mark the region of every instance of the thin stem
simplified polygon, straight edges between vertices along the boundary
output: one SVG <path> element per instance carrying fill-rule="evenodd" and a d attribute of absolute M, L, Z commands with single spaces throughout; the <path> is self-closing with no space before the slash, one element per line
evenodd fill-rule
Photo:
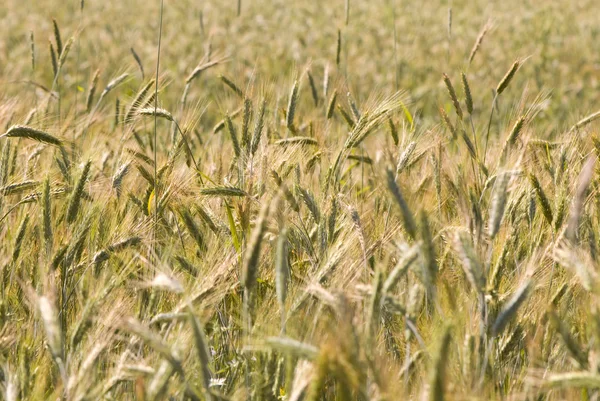
<path fill-rule="evenodd" d="M 472 131 L 475 149 L 476 155 L 478 159 L 479 157 L 479 153 L 477 137 L 473 121 L 472 116 L 473 115 L 469 114 L 469 120 Z"/>
<path fill-rule="evenodd" d="M 395 76 L 395 88 L 397 92 L 399 89 L 399 71 L 398 67 L 397 46 L 397 36 L 396 19 L 395 0 L 392 0 L 392 6 L 393 28 L 393 45 Z"/>
<path fill-rule="evenodd" d="M 194 157 L 190 146 L 187 137 L 181 129 L 178 123 L 174 120 L 173 121 L 175 124 L 177 129 L 181 135 L 190 156 L 197 172 L 201 184 L 204 184 L 204 181 L 202 177 L 203 175 Z"/>
<path fill-rule="evenodd" d="M 158 108 L 158 85 L 160 61 L 160 57 L 162 33 L 164 0 L 160 0 L 159 30 L 158 43 L 156 68 L 154 104 L 154 145 L 153 149 L 154 163 L 154 211 L 153 240 L 152 245 L 154 249 L 152 252 L 155 258 L 156 234 L 156 230 L 158 222 L 158 198 L 157 165 L 157 120 L 158 120 L 156 112 Z"/>
<path fill-rule="evenodd" d="M 350 3 L 350 0 L 346 0 L 345 3 L 345 25 L 348 26 L 349 22 Z"/>
<path fill-rule="evenodd" d="M 76 75 L 76 82 L 79 83 L 80 75 L 80 54 L 81 52 L 80 35 L 78 35 L 77 40 L 77 57 L 76 62 L 77 66 Z M 82 1 L 80 8 L 80 15 L 78 32 L 81 32 L 81 28 L 83 23 L 83 16 L 84 4 Z M 77 89 L 75 92 L 75 111 L 77 112 L 79 100 L 79 92 Z M 76 137 L 76 130 L 73 130 L 72 138 L 72 142 L 73 150 L 74 152 L 75 135 Z"/>
<path fill-rule="evenodd" d="M 479 148 L 476 131 L 474 125 L 473 121 L 472 114 L 469 114 L 469 120 L 473 136 L 473 140 L 475 149 L 475 155 L 477 160 L 480 160 L 479 155 Z M 482 180 L 481 173 L 480 169 L 477 169 L 476 176 L 476 183 L 475 181 L 476 189 L 480 195 L 480 190 L 484 184 Z"/>
<path fill-rule="evenodd" d="M 496 105 L 498 94 L 496 93 L 493 100 L 489 119 L 487 129 L 485 147 L 484 152 L 483 163 L 485 166 L 487 153 L 489 138 L 490 130 L 493 117 L 494 111 Z"/>
<path fill-rule="evenodd" d="M 404 384 L 407 391 L 408 392 L 409 371 L 410 364 L 410 360 L 411 346 L 410 341 L 406 341 L 406 348 L 405 355 L 404 368 L 403 366 L 404 372 Z"/>
<path fill-rule="evenodd" d="M 547 297 L 549 301 L 551 299 L 552 291 L 552 287 L 554 276 L 556 263 L 554 259 L 552 263 L 552 264 L 550 277 L 548 286 Z M 552 242 L 555 243 L 555 233 L 553 229 L 552 232 Z"/>
<path fill-rule="evenodd" d="M 448 8 L 448 17 L 447 44 L 447 48 L 446 61 L 448 65 L 450 64 L 450 60 L 452 41 L 451 22 L 452 24 L 452 12 L 451 1 L 449 1 Z"/>

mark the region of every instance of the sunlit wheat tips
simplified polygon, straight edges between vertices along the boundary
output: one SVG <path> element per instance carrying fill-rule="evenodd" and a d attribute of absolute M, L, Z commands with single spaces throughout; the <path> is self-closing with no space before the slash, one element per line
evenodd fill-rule
<path fill-rule="evenodd" d="M 600 348 L 600 172 L 599 107 L 594 2 L 554 0 L 551 5 L 507 0 L 490 8 L 486 1 L 411 4 L 404 1 L 275 2 L 109 1 L 98 3 L 3 0 L 0 50 L 0 222 L 0 398 L 10 400 L 264 400 L 297 401 L 472 400 L 593 400 L 600 386 L 596 366 Z"/>

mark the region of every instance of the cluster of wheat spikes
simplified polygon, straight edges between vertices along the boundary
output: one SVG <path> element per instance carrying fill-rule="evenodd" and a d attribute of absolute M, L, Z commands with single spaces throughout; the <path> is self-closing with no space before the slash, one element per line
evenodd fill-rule
<path fill-rule="evenodd" d="M 514 0 L 492 6 L 483 0 L 446 6 L 399 1 L 291 2 L 130 2 L 64 2 L 41 0 L 30 7 L 16 0 L 7 0 L 0 14 L 0 270 L 0 388 L 3 400 L 289 400 L 522 400 L 596 399 L 600 398 L 600 139 L 596 134 L 600 105 L 597 42 L 597 5 L 589 1 L 560 0 L 539 6 Z"/>

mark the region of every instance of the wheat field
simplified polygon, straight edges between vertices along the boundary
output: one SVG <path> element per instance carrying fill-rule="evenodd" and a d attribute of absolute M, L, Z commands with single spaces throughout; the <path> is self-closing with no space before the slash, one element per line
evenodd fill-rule
<path fill-rule="evenodd" d="M 106 0 L 3 0 L 0 16 L 0 400 L 20 400 L 307 400 L 598 400 L 600 396 L 600 138 L 600 29 L 597 3 L 591 0 L 518 1 L 284 0 Z"/>

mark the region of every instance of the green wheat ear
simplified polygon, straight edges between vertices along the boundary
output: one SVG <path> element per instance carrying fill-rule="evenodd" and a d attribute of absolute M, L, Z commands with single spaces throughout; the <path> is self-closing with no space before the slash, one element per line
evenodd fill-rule
<path fill-rule="evenodd" d="M 70 196 L 66 215 L 68 223 L 73 223 L 77 217 L 79 212 L 83 196 L 85 186 L 89 176 L 91 166 L 91 162 L 89 159 L 84 166 L 80 176 Z"/>
<path fill-rule="evenodd" d="M 441 338 L 439 342 L 437 351 L 431 371 L 429 401 L 442 401 L 446 399 L 446 383 L 447 379 L 446 377 L 448 368 L 451 336 L 450 327 L 445 327 Z"/>
<path fill-rule="evenodd" d="M 63 145 L 63 141 L 48 133 L 41 130 L 26 126 L 20 125 L 14 125 L 9 128 L 4 134 L 0 135 L 0 138 L 6 137 L 7 138 L 25 138 L 52 145 L 61 147 Z"/>

